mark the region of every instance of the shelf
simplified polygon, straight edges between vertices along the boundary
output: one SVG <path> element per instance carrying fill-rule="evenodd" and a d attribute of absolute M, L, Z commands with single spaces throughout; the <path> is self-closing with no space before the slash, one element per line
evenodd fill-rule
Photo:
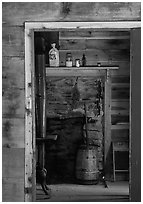
<path fill-rule="evenodd" d="M 112 87 L 114 86 L 119 87 L 130 87 L 130 83 L 111 83 Z"/>
<path fill-rule="evenodd" d="M 114 141 L 113 143 L 112 141 L 113 147 L 113 151 L 116 152 L 121 151 L 119 152 L 124 151 L 129 151 L 129 142 L 124 142 L 126 141 L 122 142 L 121 141 L 119 142 L 120 141 L 116 142 Z"/>
<path fill-rule="evenodd" d="M 92 77 L 97 76 L 105 76 L 107 70 L 116 70 L 120 68 L 117 66 L 87 66 L 85 67 L 46 67 L 46 76 L 94 76 Z"/>
<path fill-rule="evenodd" d="M 129 124 L 117 124 L 115 125 L 111 125 L 111 128 L 112 130 L 115 129 L 113 130 L 118 129 L 129 129 Z"/>
<path fill-rule="evenodd" d="M 111 115 L 129 115 L 129 110 L 111 110 Z"/>
<path fill-rule="evenodd" d="M 97 70 L 95 69 L 100 70 L 105 70 L 112 69 L 110 70 L 119 69 L 119 66 L 100 66 L 94 65 L 96 66 L 89 66 L 81 67 L 83 66 L 78 67 L 72 66 L 74 67 L 66 67 L 62 66 L 56 67 L 46 67 L 46 71 L 47 69 L 52 70 L 50 69 L 54 70 L 53 69 L 59 70 L 63 69 L 64 70 L 76 70 L 74 69 L 79 70 L 87 69 L 90 70 Z"/>
<path fill-rule="evenodd" d="M 117 99 L 111 99 L 112 102 L 129 102 L 130 99 L 124 99 L 121 98 Z"/>

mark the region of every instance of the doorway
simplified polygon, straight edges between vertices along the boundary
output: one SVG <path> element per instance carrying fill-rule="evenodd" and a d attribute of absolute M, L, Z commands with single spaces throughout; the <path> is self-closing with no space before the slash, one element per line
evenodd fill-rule
<path fill-rule="evenodd" d="M 123 82 L 122 80 L 125 80 L 126 81 L 127 78 L 124 77 L 124 78 L 121 78 L 119 77 L 118 81 L 119 80 L 117 83 L 121 83 L 120 85 L 123 86 L 121 85 Z M 110 121 L 112 122 L 111 120 L 113 120 L 115 122 L 115 120 L 118 120 L 119 119 L 114 117 L 111 119 L 111 113 L 110 113 L 110 118 L 108 122 L 110 122 Z M 109 137 L 109 140 L 106 141 L 107 142 L 107 146 L 105 146 L 109 148 L 109 146 L 108 146 L 110 143 L 111 142 L 111 136 Z M 113 91 L 115 94 L 113 94 L 114 97 L 116 95 L 117 96 L 116 94 L 118 93 L 116 93 L 116 88 L 113 89 Z M 96 63 L 99 62 L 100 64 L 101 62 L 99 62 L 100 61 L 100 59 L 97 59 L 98 55 L 96 56 Z M 120 94 L 122 94 L 122 91 L 123 89 L 120 89 L 120 91 L 118 90 L 119 92 L 118 98 Z M 106 129 L 107 131 L 111 131 L 111 125 L 110 125 L 110 130 L 108 125 L 108 128 Z M 123 120 L 125 120 L 125 121 L 122 122 L 126 123 L 126 121 L 125 118 L 128 120 L 126 116 Z M 120 124 L 120 125 L 127 125 L 127 124 Z M 72 46 L 74 44 L 72 40 Z M 111 62 L 112 60 L 110 59 L 110 63 L 113 63 Z M 129 89 L 125 89 L 129 91 Z M 79 39 L 79 42 L 81 39 Z M 88 72 L 86 72 L 86 75 Z M 105 76 L 108 77 L 108 75 Z M 114 80 L 115 80 L 115 77 L 114 77 Z M 124 84 L 124 85 L 127 85 L 127 84 Z M 116 104 L 117 107 L 118 105 Z M 100 45 L 102 47 L 102 45 Z M 64 72 L 66 71 L 64 70 Z M 122 119 L 119 117 L 120 119 Z M 110 133 L 108 132 L 108 134 Z M 56 73 L 53 73 L 56 74 Z M 109 91 L 110 94 L 110 91 Z M 114 103 L 115 106 L 115 103 Z M 115 125 L 115 124 L 112 124 Z M 111 157 L 108 157 L 111 158 Z M 110 163 L 111 161 L 109 162 Z M 115 83 L 113 82 L 113 83 Z M 106 150 L 107 151 L 107 149 Z M 108 149 L 108 150 L 110 150 Z M 36 31 L 37 32 L 37 31 Z M 98 32 L 99 32 L 99 31 Z M 90 33 L 90 32 L 89 32 Z M 64 39 L 63 40 L 64 40 Z M 68 39 L 69 40 L 69 39 Z M 92 39 L 93 40 L 93 39 Z M 115 39 L 114 39 L 115 40 Z M 117 42 L 117 41 L 116 41 Z M 114 43 L 113 43 L 114 44 Z M 91 44 L 92 45 L 92 44 Z M 127 45 L 126 46 L 127 46 Z M 91 55 L 90 55 L 91 56 Z M 109 63 L 109 62 L 108 62 Z M 109 64 L 108 64 L 109 65 Z M 102 66 L 101 67 L 102 67 Z M 86 70 L 87 71 L 87 70 Z M 116 70 L 115 70 L 116 71 Z M 120 80 L 121 80 L 121 81 Z M 120 81 L 120 82 L 119 81 Z M 121 81 L 122 81 L 122 82 Z M 115 84 L 114 84 L 115 85 Z M 116 84 L 117 85 L 117 84 Z M 109 87 L 108 87 L 109 88 Z M 111 87 L 110 87 L 111 88 Z M 106 92 L 107 93 L 107 92 Z M 109 109 L 110 110 L 110 109 Z M 115 111 L 114 112 L 115 112 Z M 107 114 L 107 113 L 106 113 Z M 128 121 L 127 121 L 128 122 Z M 119 124 L 118 124 L 119 125 Z M 108 129 L 108 130 L 107 129 Z M 109 169 L 110 169 L 110 168 Z"/>

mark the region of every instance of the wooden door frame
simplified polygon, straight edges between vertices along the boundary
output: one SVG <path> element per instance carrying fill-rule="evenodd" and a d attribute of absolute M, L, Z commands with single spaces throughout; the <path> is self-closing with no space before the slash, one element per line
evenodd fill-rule
<path fill-rule="evenodd" d="M 35 168 L 36 164 L 35 147 L 35 139 L 36 141 L 35 134 L 35 74 L 34 69 L 35 65 L 34 58 L 34 32 L 36 31 L 40 31 L 57 30 L 62 29 L 66 30 L 73 29 L 92 29 L 100 31 L 108 30 L 123 31 L 129 31 L 133 28 L 140 28 L 141 26 L 141 22 L 139 21 L 122 21 L 118 22 L 25 22 L 25 187 L 24 185 L 25 193 L 25 200 L 26 202 L 31 201 L 35 201 L 36 197 L 36 189 Z M 110 85 L 110 83 L 107 83 L 107 88 L 109 91 Z M 110 134 L 110 131 L 108 127 L 108 134 Z M 130 132 L 130 140 L 131 138 L 131 130 Z M 131 102 L 131 97 L 130 100 Z M 130 110 L 131 112 L 131 107 Z"/>

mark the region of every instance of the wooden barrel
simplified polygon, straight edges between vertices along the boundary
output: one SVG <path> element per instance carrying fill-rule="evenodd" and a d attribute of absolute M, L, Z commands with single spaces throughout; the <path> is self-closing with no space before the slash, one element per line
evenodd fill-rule
<path fill-rule="evenodd" d="M 76 161 L 76 178 L 78 181 L 79 182 L 85 184 L 94 184 L 98 183 L 99 172 L 98 165 L 97 150 L 97 146 L 89 145 L 81 145 L 78 151 Z"/>

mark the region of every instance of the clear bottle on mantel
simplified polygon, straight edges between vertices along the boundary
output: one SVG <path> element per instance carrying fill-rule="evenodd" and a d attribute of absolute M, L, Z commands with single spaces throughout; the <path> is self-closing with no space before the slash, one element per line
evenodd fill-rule
<path fill-rule="evenodd" d="M 57 48 L 55 47 L 56 45 L 56 43 L 53 43 L 51 44 L 52 48 L 49 52 L 49 63 L 50 67 L 58 67 L 59 65 L 59 52 Z"/>
<path fill-rule="evenodd" d="M 82 65 L 83 67 L 86 66 L 86 59 L 85 54 L 83 54 L 82 59 Z"/>

